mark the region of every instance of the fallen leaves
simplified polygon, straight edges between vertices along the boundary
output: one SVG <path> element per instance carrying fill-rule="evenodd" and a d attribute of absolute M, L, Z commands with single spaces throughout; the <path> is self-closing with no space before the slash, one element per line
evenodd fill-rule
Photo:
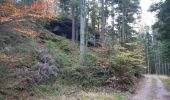
<path fill-rule="evenodd" d="M 23 33 L 23 34 L 31 37 L 34 38 L 38 36 L 38 33 L 37 32 L 30 29 L 18 28 L 12 28 L 15 30 L 21 33 Z"/>

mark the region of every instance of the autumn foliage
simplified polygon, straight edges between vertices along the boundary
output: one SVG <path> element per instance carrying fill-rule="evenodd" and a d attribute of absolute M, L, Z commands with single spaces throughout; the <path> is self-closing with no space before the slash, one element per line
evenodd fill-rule
<path fill-rule="evenodd" d="M 52 14 L 51 14 L 45 9 L 46 3 L 44 2 L 37 2 L 31 5 L 17 4 L 9 3 L 5 3 L 0 6 L 0 10 L 2 13 L 0 15 L 0 22 L 4 22 L 14 20 L 15 18 L 20 17 L 29 16 L 37 18 L 51 18 L 53 17 Z"/>

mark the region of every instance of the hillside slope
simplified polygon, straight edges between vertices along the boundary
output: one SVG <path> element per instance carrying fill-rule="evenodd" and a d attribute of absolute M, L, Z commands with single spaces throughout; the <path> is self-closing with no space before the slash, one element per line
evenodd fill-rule
<path fill-rule="evenodd" d="M 0 98 L 4 98 L 7 100 L 19 99 L 21 100 L 25 99 L 36 100 L 41 98 L 45 99 L 54 98 L 60 98 L 64 100 L 70 97 L 74 99 L 80 96 L 86 100 L 92 98 L 98 100 L 98 99 L 102 93 L 104 99 L 123 98 L 128 94 L 126 93 L 118 94 L 112 91 L 117 89 L 120 90 L 133 91 L 132 86 L 136 83 L 137 79 L 140 74 L 136 66 L 127 63 L 124 57 L 132 56 L 125 52 L 124 52 L 117 56 L 113 55 L 113 56 L 108 57 L 108 50 L 104 48 L 86 48 L 86 66 L 79 66 L 79 44 L 71 41 L 62 37 L 56 35 L 50 32 L 43 27 L 44 19 L 37 17 L 27 15 L 16 19 L 11 21 L 3 22 L 0 26 L 0 78 Z M 125 51 L 125 49 L 118 46 L 117 49 L 114 46 L 114 52 L 120 53 L 116 50 L 122 49 L 120 50 Z M 81 94 L 74 95 L 78 93 Z"/>

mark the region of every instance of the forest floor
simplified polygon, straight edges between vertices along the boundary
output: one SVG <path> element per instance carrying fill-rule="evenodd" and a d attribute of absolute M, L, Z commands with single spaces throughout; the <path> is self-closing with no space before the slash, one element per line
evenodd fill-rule
<path fill-rule="evenodd" d="M 165 84 L 164 86 L 164 81 L 162 81 L 162 77 L 166 77 L 165 76 L 151 75 L 145 75 L 145 78 L 140 82 L 138 86 L 139 86 L 135 92 L 135 93 L 129 96 L 128 100 L 170 100 L 170 92 L 167 90 Z"/>

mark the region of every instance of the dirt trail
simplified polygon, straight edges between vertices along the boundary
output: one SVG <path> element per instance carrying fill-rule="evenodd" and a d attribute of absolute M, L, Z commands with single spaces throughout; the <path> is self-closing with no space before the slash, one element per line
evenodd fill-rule
<path fill-rule="evenodd" d="M 162 82 L 159 78 L 159 76 L 155 75 L 145 75 L 145 79 L 140 83 L 139 84 L 140 87 L 139 87 L 135 93 L 130 96 L 129 96 L 128 100 L 170 100 L 170 92 L 167 91 L 164 86 Z"/>

